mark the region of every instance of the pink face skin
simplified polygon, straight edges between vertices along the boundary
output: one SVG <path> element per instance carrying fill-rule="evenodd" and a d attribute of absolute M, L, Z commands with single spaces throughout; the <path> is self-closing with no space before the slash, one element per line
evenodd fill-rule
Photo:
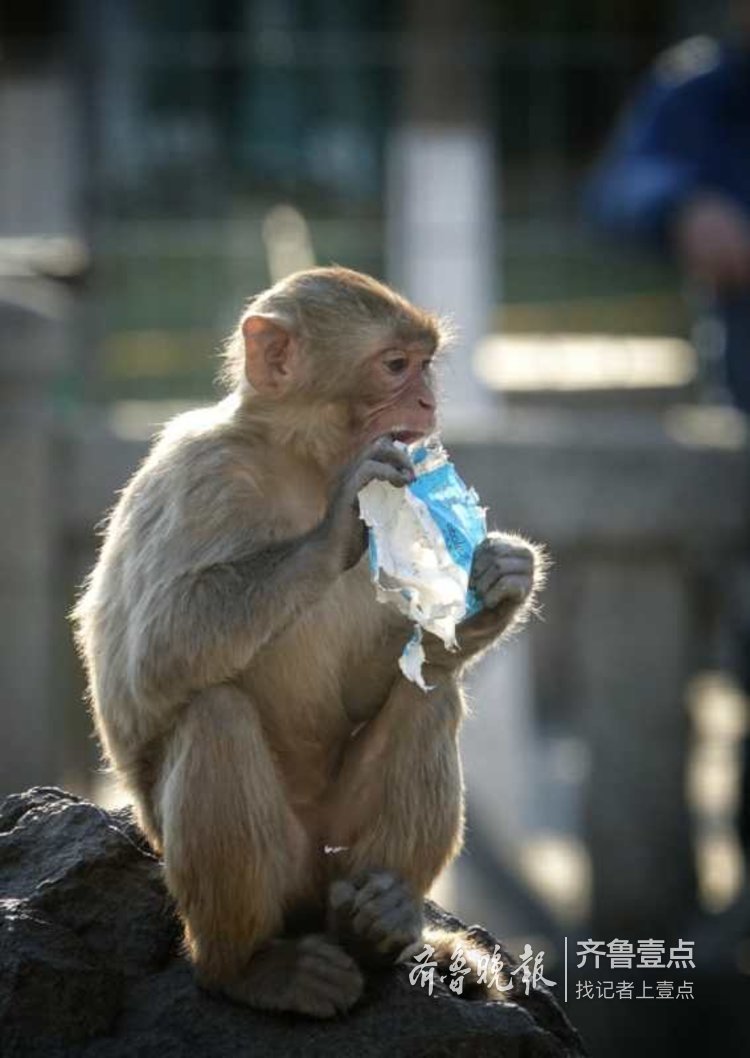
<path fill-rule="evenodd" d="M 363 446 L 386 433 L 408 444 L 432 433 L 436 426 L 436 403 L 432 381 L 433 347 L 421 342 L 393 346 L 380 350 L 367 360 L 364 367 L 363 395 L 355 407 L 355 420 Z"/>

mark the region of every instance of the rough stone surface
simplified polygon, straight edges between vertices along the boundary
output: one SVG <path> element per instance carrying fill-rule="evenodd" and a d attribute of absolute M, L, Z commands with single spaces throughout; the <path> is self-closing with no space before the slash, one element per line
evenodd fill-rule
<path fill-rule="evenodd" d="M 4 1058 L 39 1056 L 46 1058 L 168 1058 L 180 1056 L 323 1058 L 329 1056 L 426 1058 L 499 1055 L 508 1058 L 574 1058 L 585 1053 L 576 1034 L 549 992 L 516 990 L 510 1002 L 496 1003 L 459 998 L 439 983 L 432 995 L 409 983 L 408 967 L 395 968 L 370 981 L 365 997 L 349 1015 L 328 1023 L 259 1013 L 203 993 L 195 985 L 190 966 L 180 952 L 180 931 L 161 877 L 161 865 L 141 837 L 128 811 L 109 812 L 55 788 L 38 788 L 7 798 L 0 807 L 0 1051 Z M 461 924 L 434 905 L 427 906 L 430 919 L 457 928 Z M 495 940 L 475 926 L 476 938 L 492 952 Z M 503 952 L 504 965 L 513 960 Z"/>

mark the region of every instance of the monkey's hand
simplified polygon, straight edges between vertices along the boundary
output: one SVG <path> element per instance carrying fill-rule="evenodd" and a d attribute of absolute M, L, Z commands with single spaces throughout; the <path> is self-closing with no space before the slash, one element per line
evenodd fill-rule
<path fill-rule="evenodd" d="M 482 609 L 460 624 L 457 629 L 458 650 L 449 651 L 437 637 L 425 635 L 423 643 L 427 663 L 453 670 L 488 646 L 528 612 L 536 592 L 543 583 L 547 562 L 544 552 L 517 536 L 492 533 L 475 549 L 468 583 L 482 603 Z"/>
<path fill-rule="evenodd" d="M 524 604 L 534 588 L 535 552 L 526 542 L 517 537 L 491 533 L 475 550 L 470 573 L 469 584 L 480 600 L 485 611 L 516 610 Z"/>
<path fill-rule="evenodd" d="M 394 443 L 390 437 L 384 436 L 369 445 L 341 474 L 335 487 L 325 516 L 319 530 L 338 570 L 342 572 L 358 563 L 366 544 L 366 528 L 360 517 L 358 495 L 361 489 L 374 480 L 386 481 L 397 487 L 404 487 L 415 479 L 414 471 L 408 455 Z"/>
<path fill-rule="evenodd" d="M 328 900 L 328 927 L 345 949 L 364 965 L 384 966 L 397 961 L 403 961 L 421 947 L 423 924 L 422 901 L 417 900 L 405 882 L 389 871 L 361 871 L 353 879 L 339 879 L 331 884 Z"/>

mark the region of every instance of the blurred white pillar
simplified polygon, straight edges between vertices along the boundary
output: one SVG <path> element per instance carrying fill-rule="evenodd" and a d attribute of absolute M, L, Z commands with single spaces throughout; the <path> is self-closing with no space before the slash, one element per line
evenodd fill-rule
<path fill-rule="evenodd" d="M 475 376 L 470 363 L 477 342 L 490 328 L 492 309 L 499 300 L 496 270 L 498 209 L 493 136 L 485 111 L 483 38 L 481 4 L 468 0 L 409 0 L 407 7 L 408 36 L 401 76 L 403 105 L 401 119 L 389 142 L 387 166 L 387 270 L 389 279 L 418 304 L 450 317 L 459 334 L 444 375 L 443 422 L 449 427 L 497 418 L 497 402 Z"/>
<path fill-rule="evenodd" d="M 416 303 L 449 316 L 458 330 L 458 337 L 445 372 L 445 397 L 442 414 L 447 426 L 498 415 L 497 402 L 474 375 L 470 360 L 477 343 L 490 327 L 492 309 L 497 297 L 495 232 L 497 217 L 493 149 L 489 130 L 477 124 L 449 125 L 407 123 L 393 134 L 389 148 L 387 183 L 387 266 L 389 279 Z"/>

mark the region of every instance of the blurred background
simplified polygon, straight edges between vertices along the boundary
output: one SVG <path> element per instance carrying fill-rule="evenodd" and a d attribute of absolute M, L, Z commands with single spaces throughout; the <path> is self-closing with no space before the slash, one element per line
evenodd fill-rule
<path fill-rule="evenodd" d="M 94 529 L 144 452 L 155 428 L 177 410 L 215 397 L 216 352 L 249 295 L 298 267 L 335 262 L 388 279 L 418 301 L 453 315 L 460 334 L 443 378 L 446 440 L 463 475 L 488 505 L 496 525 L 545 542 L 555 562 L 540 620 L 471 677 L 472 714 L 463 739 L 469 809 L 466 850 L 434 895 L 468 922 L 479 921 L 517 950 L 530 942 L 562 996 L 564 941 L 657 938 L 695 942 L 695 968 L 685 972 L 579 970 L 570 954 L 568 1014 L 598 1055 L 742 1053 L 750 1040 L 741 1005 L 750 972 L 750 905 L 747 898 L 746 649 L 750 599 L 746 554 L 750 525 L 747 431 L 726 366 L 728 322 L 714 284 L 675 249 L 663 216 L 650 231 L 613 216 L 616 181 L 595 167 L 634 94 L 659 70 L 669 89 L 710 74 L 724 62 L 717 42 L 737 40 L 748 10 L 711 0 L 550 0 L 542 5 L 496 0 L 0 0 L 0 629 L 0 793 L 53 782 L 110 805 L 118 796 L 100 767 L 65 617 L 98 546 Z M 659 980 L 694 981 L 693 1001 L 575 1000 L 576 980 Z M 739 210 L 750 209 L 750 139 L 735 150 Z M 709 122 L 700 150 L 712 158 L 727 145 Z M 750 294 L 740 261 L 731 294 L 747 310 Z M 750 115 L 750 74 L 737 91 L 736 113 Z"/>

